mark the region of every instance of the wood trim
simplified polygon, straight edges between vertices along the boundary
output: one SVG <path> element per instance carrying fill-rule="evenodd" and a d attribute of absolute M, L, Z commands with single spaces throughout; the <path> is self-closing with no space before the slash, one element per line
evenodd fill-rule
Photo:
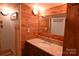
<path fill-rule="evenodd" d="M 21 56 L 21 11 L 20 13 L 21 9 L 21 4 L 19 4 L 19 8 L 18 19 L 19 24 L 17 30 L 17 34 L 16 47 L 16 54 L 17 56 Z"/>

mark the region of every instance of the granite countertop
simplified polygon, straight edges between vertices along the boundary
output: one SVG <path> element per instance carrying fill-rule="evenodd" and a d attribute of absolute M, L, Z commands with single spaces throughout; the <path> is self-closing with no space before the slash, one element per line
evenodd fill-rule
<path fill-rule="evenodd" d="M 57 56 L 62 56 L 62 53 L 63 49 L 62 51 L 63 47 L 62 46 L 54 43 L 50 43 L 50 42 L 43 40 L 45 39 L 37 38 L 33 38 L 35 39 L 26 40 L 27 42 L 33 45 L 46 52 L 52 55 Z"/>

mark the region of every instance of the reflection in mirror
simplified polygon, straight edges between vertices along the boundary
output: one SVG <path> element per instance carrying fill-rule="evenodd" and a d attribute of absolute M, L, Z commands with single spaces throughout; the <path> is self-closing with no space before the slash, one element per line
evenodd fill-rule
<path fill-rule="evenodd" d="M 65 26 L 66 14 L 67 13 L 64 13 L 62 14 L 51 15 L 49 16 L 41 17 L 39 22 L 40 26 L 39 27 L 39 31 L 40 35 L 47 37 L 49 37 L 57 39 L 63 41 L 64 39 Z"/>
<path fill-rule="evenodd" d="M 66 14 L 58 14 L 60 15 L 55 15 L 51 16 L 50 21 L 50 33 L 54 35 L 64 36 L 65 23 L 66 15 Z"/>

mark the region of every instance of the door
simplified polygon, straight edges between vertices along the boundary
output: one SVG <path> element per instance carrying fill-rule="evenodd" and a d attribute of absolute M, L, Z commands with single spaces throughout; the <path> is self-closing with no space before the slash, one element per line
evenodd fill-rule
<path fill-rule="evenodd" d="M 0 49 L 15 49 L 15 26 L 13 20 L 12 22 L 9 15 L 7 16 L 3 16 L 0 12 Z"/>

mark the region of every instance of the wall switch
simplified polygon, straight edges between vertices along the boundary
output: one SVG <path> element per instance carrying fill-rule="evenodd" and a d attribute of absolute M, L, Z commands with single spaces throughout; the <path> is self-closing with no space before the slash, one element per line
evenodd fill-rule
<path fill-rule="evenodd" d="M 27 32 L 30 32 L 30 28 L 28 28 Z"/>

